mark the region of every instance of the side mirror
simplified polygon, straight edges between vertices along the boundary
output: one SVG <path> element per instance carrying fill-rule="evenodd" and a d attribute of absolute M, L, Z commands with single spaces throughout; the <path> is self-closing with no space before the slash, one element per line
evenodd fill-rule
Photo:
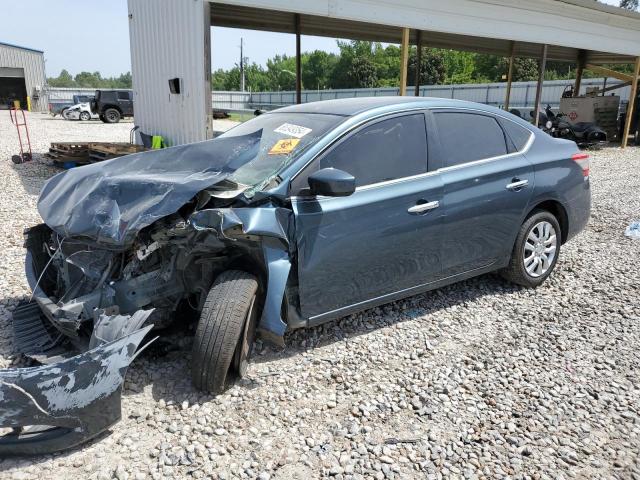
<path fill-rule="evenodd" d="M 314 173 L 308 177 L 308 182 L 311 195 L 318 195 L 334 197 L 348 196 L 355 192 L 355 178 L 350 174 L 342 170 L 331 168 L 324 168 Z"/>

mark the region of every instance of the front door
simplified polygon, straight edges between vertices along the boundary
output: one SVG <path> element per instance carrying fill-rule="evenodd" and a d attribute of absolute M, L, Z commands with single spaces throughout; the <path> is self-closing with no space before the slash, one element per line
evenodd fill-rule
<path fill-rule="evenodd" d="M 433 118 L 437 133 L 439 165 L 443 183 L 444 234 L 447 240 L 443 246 L 443 276 L 447 277 L 489 266 L 510 256 L 523 215 L 532 196 L 534 181 L 533 167 L 506 134 L 497 118 L 489 114 L 460 111 L 443 110 L 433 112 Z M 513 128 L 527 130 L 514 123 Z"/>
<path fill-rule="evenodd" d="M 348 197 L 313 197 L 297 196 L 292 200 L 297 234 L 299 292 L 302 314 L 313 323 L 357 310 L 371 302 L 382 302 L 400 292 L 436 279 L 440 273 L 441 228 L 443 217 L 439 206 L 442 199 L 442 183 L 440 175 L 427 173 L 427 146 L 424 114 L 420 112 L 384 118 L 365 125 L 344 139 L 306 168 L 292 183 L 292 187 L 317 169 L 332 167 L 351 173 L 356 179 L 357 191 Z"/>

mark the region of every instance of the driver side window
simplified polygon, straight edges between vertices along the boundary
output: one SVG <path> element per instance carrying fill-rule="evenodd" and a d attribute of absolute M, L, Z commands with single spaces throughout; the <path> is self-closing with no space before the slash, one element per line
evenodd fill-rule
<path fill-rule="evenodd" d="M 349 173 L 356 178 L 356 187 L 359 187 L 426 173 L 427 169 L 427 148 L 426 127 L 424 114 L 418 113 L 387 118 L 365 126 L 341 141 L 309 166 L 292 181 L 292 192 L 300 192 L 308 187 L 307 178 L 315 171 L 325 168 L 336 168 Z"/>

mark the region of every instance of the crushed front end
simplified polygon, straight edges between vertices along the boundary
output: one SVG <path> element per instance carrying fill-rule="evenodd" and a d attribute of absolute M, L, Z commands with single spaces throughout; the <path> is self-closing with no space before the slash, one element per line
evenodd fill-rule
<path fill-rule="evenodd" d="M 293 213 L 282 194 L 273 194 L 281 184 L 277 171 L 292 158 L 291 148 L 302 149 L 313 142 L 312 128 L 301 129 L 265 115 L 234 129 L 235 133 L 209 141 L 136 154 L 68 170 L 48 180 L 41 193 L 37 207 L 44 222 L 25 231 L 26 275 L 33 294 L 30 302 L 17 307 L 13 316 L 16 349 L 43 365 L 34 368 L 0 370 L 0 455 L 46 453 L 69 448 L 97 435 L 120 419 L 120 396 L 126 372 L 150 330 L 184 318 L 178 312 L 200 313 L 215 277 L 227 269 L 243 269 L 261 280 L 260 316 L 256 329 L 263 339 L 283 345 L 283 335 L 295 313 L 289 307 L 287 289 L 295 251 Z M 305 137 L 295 142 L 288 140 L 289 150 L 273 150 L 294 133 Z M 336 119 L 323 119 L 317 130 L 317 136 L 332 125 Z M 302 325 L 302 320 L 296 316 L 296 325 Z"/>

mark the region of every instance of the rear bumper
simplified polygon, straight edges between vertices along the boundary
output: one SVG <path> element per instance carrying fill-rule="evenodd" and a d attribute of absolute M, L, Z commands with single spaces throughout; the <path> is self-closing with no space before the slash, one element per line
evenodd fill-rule
<path fill-rule="evenodd" d="M 582 231 L 587 225 L 590 217 L 591 207 L 591 196 L 590 181 L 588 176 L 581 187 L 577 189 L 577 194 L 567 202 L 568 208 L 567 210 L 569 227 L 567 237 L 568 241 Z"/>

